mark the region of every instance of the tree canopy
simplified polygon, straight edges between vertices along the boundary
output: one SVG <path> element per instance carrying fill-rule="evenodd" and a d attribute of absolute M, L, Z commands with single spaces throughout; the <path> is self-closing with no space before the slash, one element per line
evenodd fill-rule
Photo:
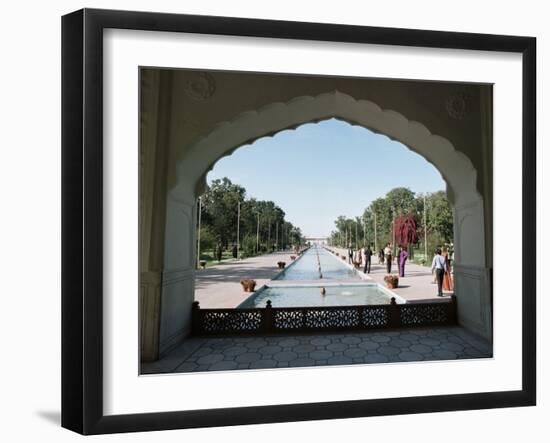
<path fill-rule="evenodd" d="M 354 217 L 338 216 L 335 221 L 335 229 L 331 234 L 331 244 L 346 247 L 351 243 L 355 248 L 367 244 L 376 244 L 379 248 L 387 242 L 394 243 L 393 224 L 395 220 L 396 234 L 395 242 L 404 245 L 414 245 L 424 240 L 424 197 L 426 197 L 426 224 L 428 235 L 434 237 L 436 242 L 443 243 L 450 243 L 453 239 L 453 215 L 451 206 L 444 191 L 439 191 L 425 194 L 417 194 L 407 188 L 399 187 L 390 190 L 384 197 L 376 198 L 363 211 L 362 216 Z"/>
<path fill-rule="evenodd" d="M 261 251 L 284 248 L 290 245 L 302 244 L 304 240 L 301 230 L 285 219 L 285 212 L 272 201 L 258 200 L 254 198 L 247 198 L 246 189 L 240 185 L 231 182 L 228 177 L 212 181 L 201 198 L 201 249 L 212 248 L 213 244 L 220 245 L 225 249 L 237 244 L 237 230 L 238 208 L 240 202 L 240 223 L 239 227 L 241 248 L 249 255 Z"/>

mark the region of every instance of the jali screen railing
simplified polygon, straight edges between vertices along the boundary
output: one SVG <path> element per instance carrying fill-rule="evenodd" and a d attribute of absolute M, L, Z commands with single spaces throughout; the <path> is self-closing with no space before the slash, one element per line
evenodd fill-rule
<path fill-rule="evenodd" d="M 350 331 L 377 329 L 456 324 L 456 299 L 453 295 L 449 301 L 425 303 L 397 304 L 393 297 L 390 304 L 378 305 L 315 307 L 273 307 L 268 300 L 265 308 L 239 309 L 201 309 L 198 302 L 194 302 L 192 312 L 192 335 L 225 335 L 242 334 L 253 335 L 287 333 Z"/>

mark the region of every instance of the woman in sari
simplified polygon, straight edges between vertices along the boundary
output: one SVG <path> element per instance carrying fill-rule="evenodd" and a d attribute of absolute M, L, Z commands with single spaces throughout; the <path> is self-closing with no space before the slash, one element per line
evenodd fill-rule
<path fill-rule="evenodd" d="M 453 284 L 451 274 L 451 261 L 449 257 L 449 253 L 447 249 L 444 249 L 443 253 L 442 255 L 445 260 L 446 268 L 443 277 L 443 281 L 442 286 L 444 291 L 452 291 L 453 289 Z"/>
<path fill-rule="evenodd" d="M 400 246 L 400 251 L 398 255 L 399 265 L 399 273 L 400 277 L 404 277 L 405 275 L 405 264 L 408 257 L 408 253 L 405 248 L 401 247 Z"/>

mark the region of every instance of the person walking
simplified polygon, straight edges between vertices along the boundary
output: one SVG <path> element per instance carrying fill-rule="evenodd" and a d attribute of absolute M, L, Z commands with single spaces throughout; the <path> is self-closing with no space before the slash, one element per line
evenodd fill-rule
<path fill-rule="evenodd" d="M 446 291 L 452 291 L 453 289 L 453 285 L 451 273 L 451 262 L 449 256 L 449 252 L 447 248 L 446 247 L 443 251 L 442 255 L 445 261 L 446 267 L 446 269 L 443 276 L 442 288 Z"/>
<path fill-rule="evenodd" d="M 386 263 L 387 274 L 391 274 L 392 260 L 392 251 L 391 244 L 387 242 L 386 248 L 385 246 L 384 252 Z"/>
<path fill-rule="evenodd" d="M 378 255 L 378 264 L 384 264 L 384 250 L 383 248 L 379 250 Z"/>
<path fill-rule="evenodd" d="M 439 248 L 435 251 L 435 255 L 432 262 L 432 272 L 435 271 L 437 281 L 438 291 L 438 296 L 443 297 L 442 287 L 444 274 L 446 271 L 446 265 L 445 258 L 441 254 L 441 249 Z"/>
<path fill-rule="evenodd" d="M 364 250 L 364 268 L 363 272 L 366 274 L 370 273 L 371 269 L 371 258 L 373 254 L 372 250 L 371 249 L 371 245 L 368 245 Z"/>
<path fill-rule="evenodd" d="M 350 264 L 353 264 L 353 251 L 352 246 L 350 243 L 348 250 L 348 259 Z"/>
<path fill-rule="evenodd" d="M 399 263 L 398 262 L 399 268 L 399 273 L 400 277 L 404 277 L 405 275 L 405 264 L 409 254 L 408 254 L 407 250 L 403 247 L 400 247 L 400 251 L 398 255 L 398 259 Z"/>

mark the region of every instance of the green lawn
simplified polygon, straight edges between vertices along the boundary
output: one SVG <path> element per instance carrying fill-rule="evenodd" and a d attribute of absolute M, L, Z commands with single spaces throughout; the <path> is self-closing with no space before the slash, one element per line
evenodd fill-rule
<path fill-rule="evenodd" d="M 215 256 L 215 251 L 201 251 L 200 260 L 204 260 L 207 262 L 206 267 L 214 266 L 214 265 L 227 263 L 235 260 L 233 257 L 231 250 L 222 252 L 222 259 L 220 263 Z"/>
<path fill-rule="evenodd" d="M 222 251 L 222 260 L 219 262 L 215 256 L 215 251 L 201 251 L 200 260 L 206 261 L 206 268 L 217 265 L 222 264 L 227 264 L 236 261 L 232 254 L 232 250 Z M 241 252 L 241 259 L 248 258 L 255 255 L 249 256 L 244 256 L 244 252 Z M 256 255 L 260 255 L 267 254 L 268 252 L 263 251 Z"/>
<path fill-rule="evenodd" d="M 431 266 L 431 262 L 432 258 L 428 256 L 429 258 L 426 259 L 423 250 L 422 252 L 415 250 L 414 255 L 414 259 L 413 257 L 412 262 L 418 265 L 423 265 L 427 267 Z M 424 265 L 422 262 L 424 259 Z"/>

